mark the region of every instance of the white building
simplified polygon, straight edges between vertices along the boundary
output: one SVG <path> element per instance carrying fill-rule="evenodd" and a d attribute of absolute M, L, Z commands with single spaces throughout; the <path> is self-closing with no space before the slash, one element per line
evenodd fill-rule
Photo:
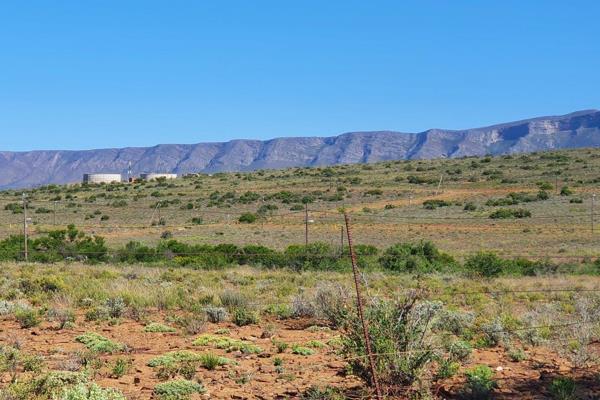
<path fill-rule="evenodd" d="M 121 182 L 122 178 L 121 174 L 96 173 L 92 174 L 83 174 L 83 183 L 108 183 Z"/>

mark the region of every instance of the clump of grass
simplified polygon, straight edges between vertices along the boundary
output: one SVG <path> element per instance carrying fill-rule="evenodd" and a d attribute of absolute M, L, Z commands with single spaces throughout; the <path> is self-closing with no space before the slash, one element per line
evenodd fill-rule
<path fill-rule="evenodd" d="M 572 378 L 564 377 L 554 379 L 551 383 L 550 388 L 550 393 L 553 399 L 558 400 L 573 400 L 577 399 L 575 392 L 576 388 L 575 382 Z"/>
<path fill-rule="evenodd" d="M 157 323 L 150 323 L 144 327 L 144 332 L 155 333 L 175 333 L 177 330 L 174 328 L 163 324 Z"/>
<path fill-rule="evenodd" d="M 113 341 L 103 336 L 93 332 L 89 332 L 82 335 L 76 337 L 76 341 L 81 343 L 85 345 L 89 350 L 98 353 L 113 353 L 125 350 L 125 346 L 122 344 Z"/>
<path fill-rule="evenodd" d="M 219 349 L 223 349 L 229 352 L 236 351 L 240 351 L 246 354 L 257 354 L 263 352 L 262 348 L 247 342 L 231 338 L 225 337 L 220 337 L 209 335 L 202 335 L 193 342 L 193 345 L 198 346 L 212 346 Z"/>
<path fill-rule="evenodd" d="M 232 363 L 232 361 L 224 357 L 221 357 L 211 353 L 201 354 L 200 364 L 205 368 L 209 370 L 213 370 L 220 366 L 227 365 Z"/>
<path fill-rule="evenodd" d="M 111 369 L 111 376 L 118 379 L 126 374 L 131 364 L 129 361 L 121 358 L 118 358 L 114 363 Z"/>
<path fill-rule="evenodd" d="M 154 395 L 161 400 L 187 400 L 194 394 L 202 394 L 206 391 L 202 384 L 188 380 L 179 379 L 167 382 L 156 385 L 154 389 Z"/>

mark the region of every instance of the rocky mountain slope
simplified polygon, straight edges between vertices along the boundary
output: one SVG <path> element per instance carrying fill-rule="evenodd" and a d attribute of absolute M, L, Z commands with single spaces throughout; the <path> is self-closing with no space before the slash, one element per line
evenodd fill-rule
<path fill-rule="evenodd" d="M 451 130 L 433 129 L 418 133 L 405 133 L 389 131 L 363 132 L 353 132 L 331 137 L 278 138 L 266 141 L 248 140 L 235 140 L 223 143 L 204 143 L 187 145 L 169 144 L 145 148 L 104 149 L 77 151 L 59 151 L 0 152 L 0 188 L 30 187 L 44 184 L 78 182 L 84 173 L 124 173 L 130 161 L 134 174 L 145 172 L 172 172 L 179 173 L 233 171 L 243 171 L 267 168 L 281 168 L 295 166 L 319 166 L 346 163 L 361 163 L 403 159 L 424 159 L 494 154 L 519 153 L 555 149 L 600 146 L 600 110 L 586 110 L 562 116 L 543 117 L 479 128 L 463 130 Z"/>

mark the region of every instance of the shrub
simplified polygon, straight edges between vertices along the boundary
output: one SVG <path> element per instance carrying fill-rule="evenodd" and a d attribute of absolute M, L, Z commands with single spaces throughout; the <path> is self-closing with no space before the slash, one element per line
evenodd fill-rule
<path fill-rule="evenodd" d="M 563 196 L 569 196 L 573 194 L 573 191 L 567 186 L 565 186 L 561 188 L 560 195 Z"/>
<path fill-rule="evenodd" d="M 64 308 L 53 308 L 48 311 L 48 316 L 49 320 L 54 321 L 59 323 L 59 329 L 63 329 L 67 328 L 71 326 L 72 327 L 75 320 L 75 315 L 73 310 Z"/>
<path fill-rule="evenodd" d="M 444 200 L 435 199 L 431 199 L 423 202 L 423 205 L 425 209 L 433 210 L 434 209 L 442 207 L 450 206 L 452 204 Z"/>
<path fill-rule="evenodd" d="M 192 394 L 202 394 L 207 390 L 199 383 L 187 380 L 174 380 L 168 382 L 162 383 L 155 386 L 154 391 L 154 396 L 155 394 L 159 400 L 185 400 L 190 398 Z"/>
<path fill-rule="evenodd" d="M 226 308 L 231 311 L 237 308 L 246 308 L 248 301 L 241 293 L 236 291 L 226 290 L 219 295 L 220 300 L 222 305 Z"/>
<path fill-rule="evenodd" d="M 465 266 L 466 270 L 483 277 L 494 277 L 500 275 L 503 271 L 506 265 L 506 262 L 494 253 L 488 252 L 480 252 L 468 257 L 465 262 Z"/>
<path fill-rule="evenodd" d="M 15 311 L 14 315 L 21 328 L 25 329 L 32 328 L 39 325 L 41 321 L 38 314 L 35 310 L 27 308 L 19 308 Z"/>
<path fill-rule="evenodd" d="M 257 215 L 252 213 L 245 213 L 241 215 L 238 220 L 240 223 L 244 223 L 251 224 L 257 221 Z"/>
<path fill-rule="evenodd" d="M 501 209 L 496 210 L 489 215 L 489 218 L 494 219 L 499 219 L 520 218 L 527 218 L 531 217 L 531 212 L 528 210 L 520 208 L 520 209 L 501 208 Z"/>
<path fill-rule="evenodd" d="M 255 354 L 262 353 L 263 350 L 259 347 L 248 342 L 230 338 L 226 337 L 222 337 L 210 335 L 202 335 L 193 342 L 193 345 L 198 346 L 207 346 L 211 345 L 216 348 L 225 350 L 229 352 L 236 351 L 240 351 L 246 354 Z"/>
<path fill-rule="evenodd" d="M 228 317 L 228 315 L 227 310 L 221 307 L 207 307 L 206 309 L 205 307 L 205 312 L 208 319 L 211 323 L 219 323 L 224 322 Z"/>
<path fill-rule="evenodd" d="M 451 359 L 462 362 L 468 360 L 472 352 L 472 348 L 469 342 L 463 341 L 456 341 L 451 343 L 448 349 L 448 352 Z"/>
<path fill-rule="evenodd" d="M 497 386 L 496 382 L 493 379 L 493 371 L 488 366 L 482 365 L 478 365 L 466 371 L 465 373 L 467 381 L 466 380 L 465 389 L 466 395 L 473 399 L 482 400 L 491 398 L 492 392 Z"/>
<path fill-rule="evenodd" d="M 144 327 L 144 332 L 157 333 L 174 333 L 177 331 L 175 328 L 158 323 L 150 323 Z"/>
<path fill-rule="evenodd" d="M 476 205 L 472 202 L 468 202 L 464 205 L 463 210 L 466 211 L 475 211 L 477 209 Z"/>
<path fill-rule="evenodd" d="M 309 348 L 297 345 L 293 345 L 295 346 L 292 346 L 292 353 L 295 354 L 299 355 L 308 356 L 312 355 L 315 353 L 314 350 L 313 350 Z"/>
<path fill-rule="evenodd" d="M 76 337 L 76 341 L 82 343 L 90 350 L 97 353 L 113 353 L 125 350 L 125 346 L 119 343 L 114 342 L 108 339 L 103 336 L 93 332 L 89 332 L 82 335 Z"/>
<path fill-rule="evenodd" d="M 105 307 L 110 318 L 120 318 L 125 310 L 125 303 L 122 298 L 108 298 L 105 303 Z"/>
<path fill-rule="evenodd" d="M 182 351 L 170 352 L 157 357 L 152 358 L 147 365 L 153 368 L 163 366 L 173 366 L 181 363 L 200 362 L 202 358 L 200 354 L 186 350 L 180 350 Z"/>
<path fill-rule="evenodd" d="M 365 317 L 368 321 L 373 353 L 378 354 L 376 369 L 381 384 L 402 391 L 402 386 L 408 386 L 424 377 L 425 368 L 436 358 L 432 344 L 431 323 L 441 310 L 442 306 L 440 302 L 418 301 L 415 294 L 411 294 L 406 298 L 398 301 L 374 300 L 365 311 Z M 359 318 L 354 313 L 346 322 L 343 330 L 342 341 L 342 354 L 350 359 L 349 364 L 353 373 L 369 384 L 373 381 L 365 349 L 362 326 Z M 389 393 L 392 395 L 401 393 Z"/>
<path fill-rule="evenodd" d="M 94 383 L 85 384 L 81 383 L 72 387 L 63 389 L 62 394 L 55 400 L 126 400 L 126 398 L 120 391 L 111 388 L 107 389 L 101 387 Z"/>
<path fill-rule="evenodd" d="M 250 310 L 246 308 L 238 308 L 234 310 L 232 317 L 232 321 L 238 326 L 244 326 L 254 324 L 258 324 L 259 320 L 258 312 Z"/>
<path fill-rule="evenodd" d="M 388 248 L 379 259 L 379 262 L 383 268 L 398 272 L 427 272 L 440 271 L 445 265 L 454 264 L 454 260 L 450 256 L 440 252 L 433 243 L 425 240 L 415 244 L 411 243 L 402 243 L 394 245 Z"/>

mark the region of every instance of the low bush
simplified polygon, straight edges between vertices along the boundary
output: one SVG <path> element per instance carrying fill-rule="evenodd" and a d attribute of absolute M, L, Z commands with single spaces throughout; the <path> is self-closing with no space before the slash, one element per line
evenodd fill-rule
<path fill-rule="evenodd" d="M 187 400 L 194 394 L 201 394 L 206 391 L 202 384 L 188 380 L 184 380 L 174 380 L 156 385 L 154 389 L 154 395 L 161 400 Z"/>
<path fill-rule="evenodd" d="M 101 387 L 94 383 L 85 384 L 81 383 L 72 387 L 65 388 L 60 396 L 54 398 L 57 400 L 126 400 L 126 397 L 118 390 L 110 388 L 106 389 Z"/>
<path fill-rule="evenodd" d="M 523 218 L 528 218 L 532 215 L 530 211 L 522 208 L 518 209 L 501 208 L 501 209 L 496 210 L 489 215 L 489 218 L 494 219 L 502 219 Z"/>
<path fill-rule="evenodd" d="M 175 328 L 165 325 L 158 323 L 150 323 L 144 327 L 144 332 L 155 333 L 174 333 L 178 331 Z"/>
<path fill-rule="evenodd" d="M 369 331 L 373 353 L 378 354 L 376 368 L 381 384 L 399 392 L 388 394 L 397 395 L 404 394 L 403 389 L 418 381 L 426 379 L 424 371 L 437 359 L 432 340 L 431 323 L 438 315 L 442 309 L 441 302 L 418 301 L 416 294 L 410 294 L 407 298 L 395 301 L 379 300 L 375 299 L 365 310 L 365 317 L 369 324 Z M 342 328 L 342 354 L 350 359 L 349 364 L 351 371 L 369 385 L 373 382 L 364 343 L 362 325 L 359 318 L 354 314 L 347 319 Z"/>
<path fill-rule="evenodd" d="M 465 389 L 464 389 L 466 397 L 476 400 L 481 400 L 490 399 L 494 390 L 497 386 L 497 384 L 493 379 L 493 371 L 487 365 L 479 365 L 470 369 L 465 372 L 466 378 Z"/>
<path fill-rule="evenodd" d="M 14 313 L 15 318 L 19 324 L 21 328 L 25 329 L 32 328 L 38 326 L 41 322 L 39 315 L 35 310 L 28 308 L 18 308 Z"/>
<path fill-rule="evenodd" d="M 83 344 L 91 351 L 97 353 L 113 353 L 122 351 L 126 348 L 124 345 L 112 341 L 103 336 L 93 332 L 89 332 L 82 335 L 76 337 L 76 341 Z"/>
<path fill-rule="evenodd" d="M 392 246 L 385 250 L 383 254 L 379 259 L 379 262 L 383 268 L 398 272 L 418 272 L 423 273 L 443 270 L 448 267 L 455 265 L 454 259 L 450 256 L 439 251 L 434 244 L 428 241 L 422 241 L 418 243 L 400 243 Z"/>

